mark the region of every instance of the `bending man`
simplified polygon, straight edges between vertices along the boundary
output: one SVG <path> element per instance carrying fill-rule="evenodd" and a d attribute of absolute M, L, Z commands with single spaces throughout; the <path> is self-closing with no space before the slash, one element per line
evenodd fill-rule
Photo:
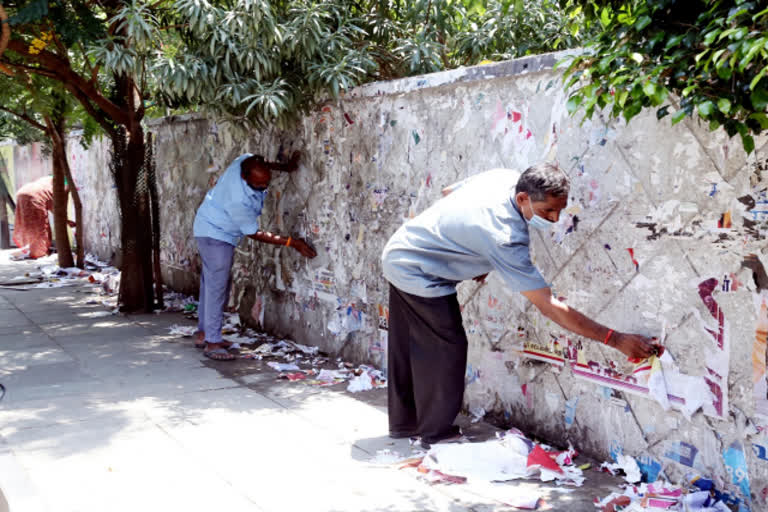
<path fill-rule="evenodd" d="M 266 162 L 262 156 L 247 154 L 241 155 L 229 166 L 206 196 L 197 212 L 194 224 L 194 232 L 203 266 L 201 275 L 200 296 L 198 311 L 199 320 L 196 346 L 204 349 L 204 356 L 217 360 L 232 360 L 236 358 L 225 349 L 229 344 L 222 339 L 222 313 L 229 296 L 231 270 L 235 248 L 243 236 L 268 244 L 292 247 L 305 257 L 314 258 L 317 254 L 304 240 L 260 231 L 259 219 L 271 177 L 271 169 L 293 173 L 297 169 L 300 153 L 296 152 L 288 164 Z"/>
<path fill-rule="evenodd" d="M 460 431 L 453 423 L 462 405 L 467 354 L 467 340 L 456 295 L 457 282 L 473 278 L 481 282 L 490 271 L 497 270 L 510 290 L 521 292 L 546 316 L 563 327 L 581 336 L 603 342 L 631 357 L 649 357 L 655 350 L 650 339 L 639 335 L 616 332 L 592 320 L 553 297 L 549 286 L 531 261 L 529 249 L 529 228 L 549 230 L 567 204 L 569 185 L 568 177 L 553 164 L 538 164 L 521 174 L 508 169 L 496 169 L 476 175 L 445 189 L 445 197 L 399 228 L 387 243 L 382 256 L 383 272 L 390 284 L 390 307 L 388 353 L 389 430 L 393 438 L 420 436 L 425 445 L 458 437 Z"/>
<path fill-rule="evenodd" d="M 48 213 L 53 211 L 53 176 L 46 176 L 22 186 L 17 192 L 13 240 L 16 246 L 21 249 L 19 259 L 25 258 L 36 259 L 48 255 L 52 245 L 52 233 Z M 67 220 L 69 226 L 74 228 L 75 222 Z M 68 186 L 65 179 L 65 196 L 68 192 Z"/>

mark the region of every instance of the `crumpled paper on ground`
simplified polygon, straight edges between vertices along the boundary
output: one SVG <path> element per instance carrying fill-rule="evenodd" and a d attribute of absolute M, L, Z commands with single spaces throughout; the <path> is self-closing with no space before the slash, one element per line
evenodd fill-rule
<path fill-rule="evenodd" d="M 266 364 L 275 370 L 281 372 L 298 371 L 302 370 L 294 363 L 282 363 L 271 361 Z"/>
<path fill-rule="evenodd" d="M 360 374 L 351 379 L 347 388 L 347 391 L 352 392 L 357 392 L 369 390 L 377 388 L 387 387 L 387 382 L 386 377 L 383 372 L 367 365 L 361 365 L 358 369 Z"/>
<path fill-rule="evenodd" d="M 190 337 L 194 335 L 197 330 L 196 326 L 184 326 L 175 324 L 170 327 L 169 334 L 173 335 L 185 337 Z"/>
<path fill-rule="evenodd" d="M 513 480 L 538 476 L 543 481 L 557 480 L 559 482 L 579 486 L 583 484 L 584 478 L 581 470 L 573 465 L 562 466 L 556 460 L 560 452 L 547 451 L 540 445 L 523 438 L 515 431 L 509 431 L 504 437 L 478 443 L 438 444 L 432 446 L 422 464 L 427 468 L 438 470 L 446 474 L 465 477 L 470 481 L 492 482 Z"/>
<path fill-rule="evenodd" d="M 617 462 L 612 464 L 605 462 L 601 465 L 601 469 L 607 470 L 609 472 L 613 475 L 617 475 L 621 469 L 624 473 L 624 478 L 627 482 L 632 484 L 640 482 L 642 479 L 642 473 L 637 463 L 634 458 L 620 453 L 617 457 Z"/>
<path fill-rule="evenodd" d="M 687 491 L 681 487 L 659 481 L 651 484 L 644 484 L 628 486 L 623 493 L 614 492 L 601 500 L 596 500 L 595 506 L 603 512 L 655 512 L 666 510 L 676 510 L 688 512 L 727 512 L 731 510 L 721 501 L 715 500 L 709 491 L 700 491 L 696 489 Z"/>

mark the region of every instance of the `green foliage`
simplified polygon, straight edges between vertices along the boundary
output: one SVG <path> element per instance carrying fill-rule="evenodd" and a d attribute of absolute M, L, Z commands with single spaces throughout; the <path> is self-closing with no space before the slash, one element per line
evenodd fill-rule
<path fill-rule="evenodd" d="M 273 1 L 265 0 L 233 0 L 225 3 L 202 0 L 168 0 L 151 8 L 140 0 L 125 1 L 109 20 L 118 28 L 89 48 L 89 57 L 112 73 L 142 76 L 153 105 L 164 105 L 176 109 L 203 107 L 221 115 L 262 124 L 288 121 L 292 115 L 307 109 L 318 97 L 338 95 L 365 81 L 414 75 L 478 63 L 485 59 L 500 59 L 572 46 L 580 43 L 582 15 L 562 9 L 557 1 L 467 0 L 420 0 L 409 2 L 386 0 Z"/>
<path fill-rule="evenodd" d="M 103 19 L 99 19 L 98 12 L 91 7 L 91 3 L 84 0 L 12 0 L 3 3 L 14 14 L 8 19 L 11 25 L 18 28 L 28 28 L 32 26 L 44 27 L 47 20 L 51 22 L 63 43 L 67 46 L 79 41 L 101 38 L 105 33 L 103 26 Z"/>
<path fill-rule="evenodd" d="M 319 97 L 337 97 L 362 82 L 413 75 L 576 46 L 584 35 L 584 16 L 578 9 L 566 8 L 570 0 L 197 0 L 10 0 L 9 5 L 17 27 L 13 37 L 68 58 L 82 77 L 96 72 L 99 88 L 106 91 L 118 77 L 129 77 L 136 82 L 151 114 L 172 110 L 206 109 L 227 117 L 259 124 L 283 123 L 310 107 Z M 55 31 L 55 41 L 44 39 Z"/>
<path fill-rule="evenodd" d="M 629 121 L 644 108 L 655 107 L 659 119 L 669 116 L 673 125 L 694 114 L 708 122 L 711 131 L 723 126 L 729 136 L 739 135 L 747 153 L 754 151 L 754 136 L 768 127 L 768 75 L 768 10 L 764 2 L 744 0 L 622 0 L 582 0 L 576 2 L 588 15 L 588 21 L 598 28 L 598 33 L 588 41 L 584 53 L 571 59 L 565 75 L 569 87 L 574 86 L 568 102 L 569 112 L 584 111 L 587 118 L 591 118 L 596 109 L 606 109 L 613 118 L 622 117 Z"/>
<path fill-rule="evenodd" d="M 35 142 L 41 142 L 46 140 L 44 134 L 40 131 L 34 128 L 27 123 L 10 114 L 4 112 L 0 112 L 0 140 L 8 139 L 15 140 L 18 145 L 26 145 Z"/>

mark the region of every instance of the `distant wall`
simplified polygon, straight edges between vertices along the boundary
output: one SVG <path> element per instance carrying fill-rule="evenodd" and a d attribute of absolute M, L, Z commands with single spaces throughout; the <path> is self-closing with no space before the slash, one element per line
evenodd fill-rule
<path fill-rule="evenodd" d="M 246 150 L 273 158 L 298 148 L 306 153 L 299 173 L 275 177 L 261 220 L 264 229 L 311 239 L 320 253 L 314 261 L 302 260 L 294 251 L 245 241 L 237 248 L 232 301 L 247 320 L 345 356 L 384 365 L 387 340 L 387 296 L 378 256 L 387 239 L 402 222 L 438 200 L 442 186 L 492 167 L 522 168 L 545 159 L 558 160 L 574 180 L 567 212 L 551 235 L 533 235 L 533 258 L 558 295 L 570 305 L 616 329 L 663 336 L 676 365 L 667 367 L 669 412 L 650 396 L 647 373 L 636 373 L 618 352 L 579 339 L 542 317 L 518 295 L 508 293 L 492 273 L 488 284 L 463 283 L 459 293 L 470 343 L 465 402 L 470 409 L 482 408 L 526 429 L 603 457 L 622 451 L 639 457 L 647 472 L 661 471 L 674 480 L 693 470 L 718 478 L 718 484 L 763 503 L 768 489 L 768 389 L 766 385 L 766 337 L 768 329 L 768 291 L 758 291 L 752 271 L 741 265 L 749 253 L 768 265 L 765 236 L 768 225 L 766 147 L 747 158 L 737 141 L 687 120 L 674 127 L 647 111 L 628 126 L 597 118 L 583 123 L 567 115 L 559 75 L 551 70 L 552 55 L 362 87 L 306 116 L 293 131 L 240 132 L 227 125 L 192 117 L 169 119 L 153 124 L 162 203 L 163 262 L 166 279 L 180 289 L 194 291 L 200 269 L 191 227 L 198 204 L 229 162 Z M 117 249 L 119 233 L 106 150 L 101 146 L 71 155 L 86 204 L 88 247 L 106 258 Z M 704 407 L 689 420 L 679 409 Z"/>
<path fill-rule="evenodd" d="M 52 162 L 49 154 L 45 154 L 44 147 L 41 143 L 33 143 L 25 146 L 14 146 L 13 150 L 12 167 L 14 175 L 14 179 L 15 191 L 28 183 L 52 174 Z"/>

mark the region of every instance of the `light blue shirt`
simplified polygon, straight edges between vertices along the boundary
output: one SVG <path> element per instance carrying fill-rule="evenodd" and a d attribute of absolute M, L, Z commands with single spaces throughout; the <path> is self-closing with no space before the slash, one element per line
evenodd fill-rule
<path fill-rule="evenodd" d="M 400 227 L 386 244 L 382 256 L 383 273 L 387 280 L 400 290 L 420 297 L 438 297 L 456 293 L 456 283 L 497 270 L 512 291 L 525 291 L 550 287 L 531 261 L 529 247 L 530 240 L 526 221 L 514 202 L 515 189 L 520 173 L 509 169 L 495 169 L 471 177 L 452 186 L 452 192 Z"/>
<path fill-rule="evenodd" d="M 266 191 L 259 192 L 251 189 L 241 176 L 241 162 L 252 155 L 248 153 L 240 156 L 229 166 L 218 180 L 216 184 L 206 195 L 196 214 L 193 230 L 195 237 L 207 237 L 226 242 L 236 247 L 243 236 L 256 233 L 259 229 L 259 217 L 262 211 Z"/>

